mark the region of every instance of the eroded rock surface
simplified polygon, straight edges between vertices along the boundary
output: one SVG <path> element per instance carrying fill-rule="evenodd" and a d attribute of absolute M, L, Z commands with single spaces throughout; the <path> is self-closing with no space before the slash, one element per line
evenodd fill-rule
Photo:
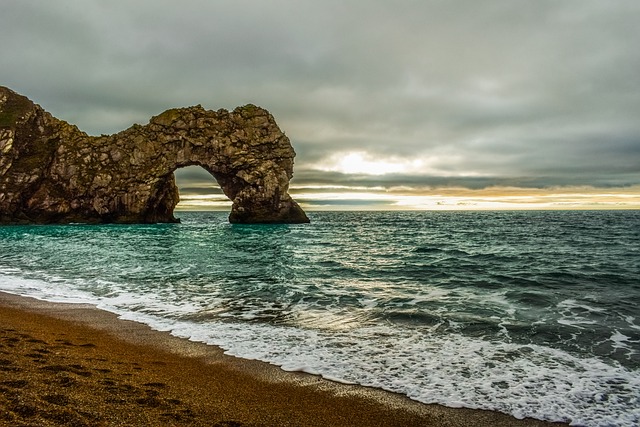
<path fill-rule="evenodd" d="M 0 223 L 58 223 L 79 222 L 102 223 L 106 222 L 129 223 L 176 222 L 172 211 L 180 199 L 173 174 L 176 169 L 192 165 L 200 165 L 215 178 L 223 191 L 233 202 L 229 221 L 235 223 L 299 223 L 310 222 L 304 212 L 288 194 L 295 153 L 288 138 L 281 131 L 268 111 L 252 105 L 237 108 L 231 112 L 226 110 L 210 111 L 198 106 L 168 110 L 152 118 L 146 126 L 135 125 L 115 135 L 95 137 L 87 135 L 76 127 L 56 118 L 25 97 L 0 86 Z"/>

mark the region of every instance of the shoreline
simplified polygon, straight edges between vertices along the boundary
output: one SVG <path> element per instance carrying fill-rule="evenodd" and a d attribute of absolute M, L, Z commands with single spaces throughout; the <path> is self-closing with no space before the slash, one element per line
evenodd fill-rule
<path fill-rule="evenodd" d="M 268 363 L 229 356 L 217 347 L 176 337 L 167 332 L 156 331 L 141 323 L 119 319 L 117 315 L 86 304 L 54 303 L 0 292 L 0 425 L 92 425 L 116 425 L 299 426 L 540 426 L 565 425 L 530 419 L 520 420 L 504 413 L 421 403 L 399 394 L 362 386 L 337 383 L 306 373 L 288 372 Z"/>

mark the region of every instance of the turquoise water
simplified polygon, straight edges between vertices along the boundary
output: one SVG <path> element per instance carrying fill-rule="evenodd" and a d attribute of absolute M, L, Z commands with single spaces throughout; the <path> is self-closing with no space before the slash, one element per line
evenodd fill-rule
<path fill-rule="evenodd" d="M 225 212 L 180 213 L 182 224 L 122 225 L 13 226 L 0 228 L 0 290 L 54 301 L 87 302 L 178 335 L 224 347 L 229 354 L 268 361 L 285 369 L 315 373 L 334 380 L 372 386 L 403 393 L 418 401 L 497 410 L 511 414 L 592 426 L 630 426 L 640 422 L 640 211 L 544 211 L 530 212 L 311 212 L 311 225 L 228 225 Z"/>

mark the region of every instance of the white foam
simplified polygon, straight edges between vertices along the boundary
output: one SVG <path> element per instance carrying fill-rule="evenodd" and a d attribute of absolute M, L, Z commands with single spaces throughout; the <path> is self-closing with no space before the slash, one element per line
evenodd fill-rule
<path fill-rule="evenodd" d="M 307 372 L 340 382 L 361 384 L 404 394 L 421 402 L 500 411 L 522 418 L 529 417 L 553 421 L 569 421 L 573 425 L 598 426 L 627 426 L 640 423 L 640 372 L 629 370 L 619 365 L 609 365 L 596 358 L 578 358 L 564 351 L 535 345 L 524 345 L 466 337 L 460 334 L 439 334 L 435 328 L 413 328 L 384 324 L 371 326 L 350 322 L 349 327 L 317 328 L 303 322 L 299 326 L 216 320 L 188 321 L 189 315 L 198 314 L 201 309 L 196 298 L 187 303 L 166 289 L 164 297 L 153 293 L 136 294 L 111 284 L 111 292 L 98 297 L 76 289 L 81 283 L 65 283 L 62 279 L 42 281 L 17 277 L 5 269 L 0 274 L 0 290 L 52 301 L 92 303 L 103 309 L 117 313 L 123 318 L 144 323 L 158 330 L 169 331 L 176 336 L 219 346 L 231 355 L 270 362 L 287 370 Z M 334 325 L 344 325 L 344 315 L 328 309 L 324 314 Z M 609 339 L 622 348 L 627 347 L 631 339 L 616 331 Z M 323 313 L 314 313 L 309 319 L 321 319 Z M 222 305 L 214 302 L 209 307 Z M 576 305 L 566 302 L 565 307 Z"/>
<path fill-rule="evenodd" d="M 605 311 L 604 308 L 598 307 L 594 307 L 590 306 L 585 303 L 580 303 L 573 299 L 567 299 L 558 303 L 557 306 L 559 308 L 578 309 L 577 308 L 596 313 Z"/>
<path fill-rule="evenodd" d="M 625 355 L 628 360 L 632 360 L 632 359 L 637 357 L 638 351 L 631 345 L 640 343 L 638 340 L 632 340 L 631 337 L 625 335 L 616 330 L 609 339 L 613 343 L 612 347 L 617 350 L 623 350 Z"/>
<path fill-rule="evenodd" d="M 286 370 L 307 372 L 342 382 L 360 384 L 406 394 L 411 398 L 422 402 L 502 411 L 520 418 L 531 417 L 553 421 L 570 421 L 572 425 L 601 426 L 621 426 L 632 425 L 640 420 L 640 410 L 637 405 L 640 394 L 640 375 L 619 366 L 610 366 L 594 358 L 580 359 L 562 351 L 539 346 L 526 346 L 473 339 L 459 335 L 436 336 L 381 326 L 330 332 L 260 324 L 215 323 L 191 324 L 180 322 L 172 325 L 173 334 L 221 346 L 230 355 L 270 362 Z M 142 320 L 164 331 L 171 327 L 165 320 L 156 324 L 153 318 L 134 316 L 133 320 Z"/>
<path fill-rule="evenodd" d="M 597 323 L 595 321 L 578 318 L 579 319 L 571 319 L 563 318 L 557 320 L 557 323 L 582 329 L 582 326 L 579 325 L 593 325 Z"/>
<path fill-rule="evenodd" d="M 629 325 L 632 329 L 640 330 L 640 325 L 635 324 L 635 317 L 631 316 L 626 316 L 624 319 Z"/>
<path fill-rule="evenodd" d="M 22 296 L 26 296 L 46 301 L 62 303 L 86 303 L 95 305 L 97 301 L 95 297 L 88 293 L 80 291 L 75 291 L 71 293 L 68 286 L 64 281 L 60 280 L 42 281 L 43 280 L 24 278 L 6 274 L 7 268 L 0 272 L 0 290 Z"/>
<path fill-rule="evenodd" d="M 614 344 L 613 345 L 614 348 L 628 349 L 629 347 L 630 346 L 626 343 L 630 341 L 630 337 L 622 334 L 618 331 L 616 330 L 614 334 L 609 338 Z"/>

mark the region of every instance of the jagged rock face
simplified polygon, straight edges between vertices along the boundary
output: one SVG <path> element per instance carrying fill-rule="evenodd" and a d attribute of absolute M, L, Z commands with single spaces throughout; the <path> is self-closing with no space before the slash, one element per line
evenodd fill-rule
<path fill-rule="evenodd" d="M 94 137 L 63 121 L 57 119 L 26 98 L 0 85 L 0 224 L 28 223 L 108 222 L 127 223 L 176 222 L 172 212 L 179 200 L 174 174 L 175 169 L 192 165 L 200 165 L 215 178 L 223 191 L 233 202 L 229 220 L 234 223 L 304 223 L 310 220 L 288 193 L 295 153 L 289 141 L 266 110 L 252 105 L 237 108 L 231 112 L 226 110 L 210 111 L 199 106 L 169 110 L 152 118 L 146 126 L 136 125 L 115 135 Z"/>

